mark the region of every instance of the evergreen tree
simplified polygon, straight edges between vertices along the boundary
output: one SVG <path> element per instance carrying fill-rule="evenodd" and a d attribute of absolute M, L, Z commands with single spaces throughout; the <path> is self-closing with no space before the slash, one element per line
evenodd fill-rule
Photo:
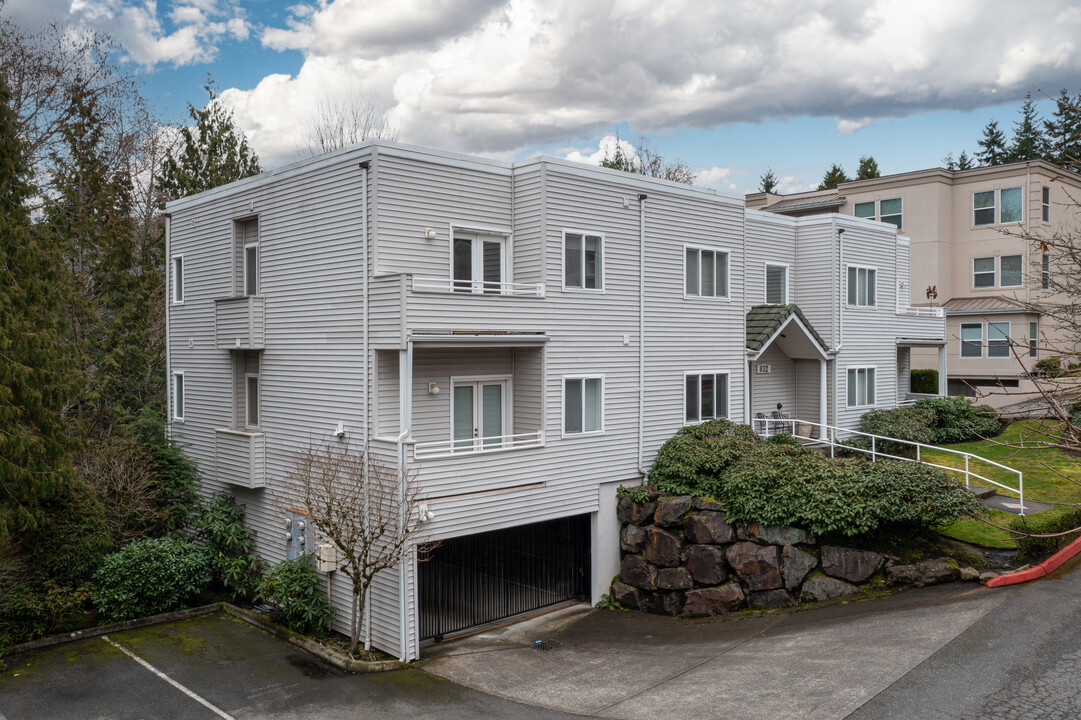
<path fill-rule="evenodd" d="M 881 175 L 876 161 L 871 155 L 861 156 L 859 161 L 859 165 L 857 173 L 856 180 L 863 180 L 877 178 Z"/>
<path fill-rule="evenodd" d="M 638 136 L 633 153 L 624 151 L 617 133 L 613 150 L 605 150 L 605 155 L 600 162 L 599 166 L 686 184 L 693 184 L 696 175 L 687 164 L 680 160 L 668 160 L 653 149 L 647 136 Z"/>
<path fill-rule="evenodd" d="M 1052 119 L 1044 122 L 1044 134 L 1048 144 L 1046 159 L 1076 173 L 1081 167 L 1081 111 L 1081 95 L 1072 99 L 1066 90 L 1062 89 L 1056 101 L 1056 108 L 1052 115 Z"/>
<path fill-rule="evenodd" d="M 958 165 L 957 161 L 953 157 L 952 151 L 949 151 L 946 156 L 942 160 L 944 168 L 950 171 L 955 171 L 958 169 Z"/>
<path fill-rule="evenodd" d="M 824 175 L 822 180 L 817 187 L 817 190 L 836 189 L 839 184 L 851 181 L 845 173 L 841 165 L 834 162 Z"/>
<path fill-rule="evenodd" d="M 1047 153 L 1047 142 L 1042 131 L 1042 122 L 1037 113 L 1035 105 L 1030 94 L 1026 94 L 1026 99 L 1020 110 L 1020 119 L 1014 123 L 1014 136 L 1005 156 L 1005 162 L 1014 162 L 1044 158 Z"/>
<path fill-rule="evenodd" d="M 25 201 L 35 193 L 28 181 L 30 171 L 7 86 L 0 79 L 0 357 L 0 558 L 14 534 L 30 531 L 43 521 L 48 504 L 65 493 L 73 477 L 70 455 L 72 445 L 64 415 L 65 406 L 79 380 L 69 356 L 56 350 L 65 344 L 61 323 L 62 309 L 55 291 L 65 270 L 58 255 L 32 225 Z"/>
<path fill-rule="evenodd" d="M 604 156 L 599 163 L 601 167 L 633 173 L 638 173 L 638 168 L 633 156 L 627 153 L 623 150 L 619 135 L 617 133 L 613 148 L 605 150 Z"/>
<path fill-rule="evenodd" d="M 235 123 L 232 112 L 226 109 L 217 98 L 213 82 L 210 78 L 204 87 L 209 97 L 205 108 L 197 109 L 188 102 L 188 113 L 195 126 L 180 128 L 180 146 L 165 158 L 158 186 L 167 199 L 176 199 L 214 188 L 261 172 L 258 158 Z"/>
<path fill-rule="evenodd" d="M 984 128 L 982 137 L 977 142 L 980 149 L 976 152 L 976 157 L 981 166 L 992 166 L 1001 164 L 1005 162 L 1006 150 L 1006 143 L 1004 133 L 999 129 L 997 121 L 991 120 Z"/>
<path fill-rule="evenodd" d="M 957 161 L 957 170 L 966 170 L 971 169 L 974 165 L 973 159 L 969 156 L 965 150 L 962 150 Z"/>
<path fill-rule="evenodd" d="M 771 168 L 767 167 L 767 171 L 760 178 L 760 192 L 769 193 L 773 193 L 776 189 L 779 183 L 777 178 Z"/>

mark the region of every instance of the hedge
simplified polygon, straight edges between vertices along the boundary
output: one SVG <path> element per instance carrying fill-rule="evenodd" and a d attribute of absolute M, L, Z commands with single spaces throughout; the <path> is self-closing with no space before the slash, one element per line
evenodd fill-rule
<path fill-rule="evenodd" d="M 937 394 L 939 382 L 938 377 L 938 371 L 933 369 L 917 369 L 910 372 L 910 392 L 920 394 Z"/>

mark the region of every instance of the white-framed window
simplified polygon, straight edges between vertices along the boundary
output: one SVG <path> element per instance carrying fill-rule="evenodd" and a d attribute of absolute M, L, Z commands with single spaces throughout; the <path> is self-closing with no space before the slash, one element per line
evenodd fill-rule
<path fill-rule="evenodd" d="M 772 305 L 783 305 L 788 303 L 788 266 L 780 264 L 767 264 L 765 266 L 765 303 Z"/>
<path fill-rule="evenodd" d="M 563 289 L 604 291 L 603 275 L 604 265 L 603 249 L 604 241 L 603 235 L 564 230 L 563 235 L 564 274 L 563 276 Z"/>
<path fill-rule="evenodd" d="M 1023 255 L 1004 255 L 999 258 L 999 285 L 1002 287 L 1010 287 L 1021 286 L 1023 283 Z"/>
<path fill-rule="evenodd" d="M 1024 218 L 1023 201 L 1023 190 L 1021 186 L 999 189 L 973 192 L 973 226 L 980 226 L 989 225 L 997 223 L 1011 223 L 1022 222 Z"/>
<path fill-rule="evenodd" d="M 1010 322 L 989 322 L 987 325 L 987 358 L 1006 358 L 1010 357 Z"/>
<path fill-rule="evenodd" d="M 1038 357 L 1038 322 L 1034 321 L 1030 321 L 1029 326 L 1029 357 Z"/>
<path fill-rule="evenodd" d="M 995 266 L 996 262 L 994 257 L 973 258 L 973 288 L 991 288 L 995 287 Z"/>
<path fill-rule="evenodd" d="M 506 238 L 502 236 L 472 233 L 456 231 L 453 236 L 451 266 L 455 292 L 501 294 L 506 275 Z"/>
<path fill-rule="evenodd" d="M 1044 222 L 1049 222 L 1050 218 L 1050 192 L 1049 187 L 1044 186 L 1041 190 L 1041 198 L 1042 220 Z"/>
<path fill-rule="evenodd" d="M 876 406 L 876 367 L 855 367 L 847 369 L 847 407 L 852 408 Z"/>
<path fill-rule="evenodd" d="M 183 371 L 173 371 L 173 420 L 183 422 L 185 415 L 185 376 Z"/>
<path fill-rule="evenodd" d="M 978 191 L 973 194 L 973 225 L 978 226 L 994 224 L 995 220 L 995 190 L 988 191 Z"/>
<path fill-rule="evenodd" d="M 1050 289 L 1050 257 L 1048 253 L 1043 253 L 1041 256 L 1041 287 L 1044 291 Z"/>
<path fill-rule="evenodd" d="M 451 377 L 451 416 L 453 452 L 465 452 L 498 449 L 504 446 L 513 432 L 509 402 L 511 386 L 511 378 L 504 376 L 484 377 Z"/>
<path fill-rule="evenodd" d="M 685 264 L 684 268 L 685 288 L 685 297 L 696 297 L 728 299 L 729 273 L 729 252 L 689 246 L 685 246 Z"/>
<path fill-rule="evenodd" d="M 183 255 L 177 255 L 172 257 L 172 304 L 183 304 L 184 300 L 184 260 Z"/>
<path fill-rule="evenodd" d="M 876 219 L 876 205 L 875 201 L 866 201 L 868 202 L 854 203 L 854 216 L 858 218 L 871 219 Z"/>
<path fill-rule="evenodd" d="M 563 436 L 575 435 L 604 434 L 604 376 L 590 375 L 563 376 Z"/>
<path fill-rule="evenodd" d="M 983 327 L 982 323 L 962 323 L 960 326 L 960 357 L 965 358 L 977 358 L 982 357 L 983 337 Z"/>
<path fill-rule="evenodd" d="M 900 229 L 902 226 L 903 213 L 902 212 L 902 197 L 879 200 L 879 221 L 891 224 Z"/>
<path fill-rule="evenodd" d="M 258 428 L 260 424 L 260 415 L 259 374 L 255 373 L 245 373 L 245 423 L 248 428 Z"/>
<path fill-rule="evenodd" d="M 730 414 L 729 393 L 729 372 L 689 372 L 684 374 L 684 412 L 685 424 L 693 424 L 716 418 L 728 418 Z"/>
<path fill-rule="evenodd" d="M 253 243 L 245 244 L 243 248 L 243 263 L 244 295 L 249 296 L 258 295 L 259 289 L 259 242 Z"/>
<path fill-rule="evenodd" d="M 876 283 L 877 269 L 872 267 L 849 265 L 847 269 L 847 291 L 848 305 L 854 307 L 876 307 Z"/>

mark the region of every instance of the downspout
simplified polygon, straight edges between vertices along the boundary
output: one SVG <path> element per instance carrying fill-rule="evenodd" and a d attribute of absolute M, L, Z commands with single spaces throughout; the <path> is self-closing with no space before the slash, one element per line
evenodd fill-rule
<path fill-rule="evenodd" d="M 843 329 L 844 325 L 844 314 L 846 287 L 845 289 L 846 274 L 844 262 L 843 245 L 844 228 L 837 228 L 836 233 L 838 241 L 838 256 L 839 260 L 838 275 L 838 330 L 836 338 L 838 342 L 834 349 L 834 367 L 833 371 L 834 383 L 834 427 L 838 427 L 840 420 L 840 399 L 837 362 L 844 343 Z M 834 442 L 836 442 L 836 431 L 834 431 Z M 834 219 L 833 227 L 836 227 L 836 219 Z"/>
<path fill-rule="evenodd" d="M 404 439 L 411 434 L 411 399 L 412 391 L 413 341 L 410 337 L 406 342 L 406 362 L 398 367 L 401 387 L 400 412 L 402 428 L 397 438 L 399 499 L 399 516 L 400 528 L 405 527 L 405 481 L 406 483 Z M 406 646 L 407 639 L 406 624 L 407 603 L 406 598 L 406 579 L 405 562 L 404 557 L 399 563 L 400 659 L 403 663 L 408 660 Z"/>
<path fill-rule="evenodd" d="M 171 437 L 171 432 L 173 379 L 171 375 L 170 314 L 170 307 L 172 298 L 170 294 L 169 281 L 174 272 L 174 268 L 171 257 L 171 213 L 166 213 L 164 218 L 165 224 L 165 246 L 166 280 L 164 290 L 166 294 L 165 303 L 165 352 L 166 374 L 166 404 L 165 433 L 167 438 Z M 175 284 L 175 276 L 171 279 Z"/>
<path fill-rule="evenodd" d="M 638 469 L 643 478 L 643 484 L 648 480 L 648 471 L 644 465 L 644 429 L 645 413 L 644 409 L 645 393 L 645 347 L 646 333 L 645 300 L 646 240 L 645 232 L 646 214 L 645 202 L 648 195 L 639 192 L 638 196 L 640 211 L 640 256 L 639 279 L 639 374 L 638 423 Z"/>
<path fill-rule="evenodd" d="M 362 357 L 361 372 L 362 376 L 361 391 L 363 449 L 367 455 L 370 433 L 369 370 L 369 277 L 368 256 L 370 244 L 368 237 L 368 187 L 369 161 L 363 161 L 358 165 L 362 171 L 361 203 L 362 285 Z M 366 590 L 363 619 L 364 645 L 365 651 L 371 651 L 371 597 L 370 587 Z M 365 490 L 365 513 L 368 514 L 368 488 L 366 483 Z"/>

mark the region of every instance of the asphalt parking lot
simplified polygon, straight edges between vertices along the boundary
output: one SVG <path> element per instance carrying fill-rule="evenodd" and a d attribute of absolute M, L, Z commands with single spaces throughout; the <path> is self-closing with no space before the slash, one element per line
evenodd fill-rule
<path fill-rule="evenodd" d="M 565 718 L 563 714 L 492 697 L 417 670 L 360 675 L 344 673 L 280 639 L 226 614 L 215 613 L 186 620 L 82 640 L 14 657 L 0 674 L 0 720 L 63 718 L 160 718 L 164 720 L 196 718 L 372 718 L 376 717 L 445 718 Z"/>

